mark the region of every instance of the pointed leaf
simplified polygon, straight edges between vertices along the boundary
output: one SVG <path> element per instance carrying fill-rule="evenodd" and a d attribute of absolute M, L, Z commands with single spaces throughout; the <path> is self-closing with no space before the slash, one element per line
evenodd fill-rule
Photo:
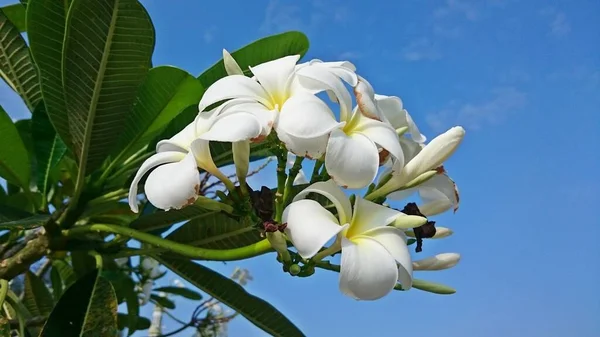
<path fill-rule="evenodd" d="M 191 300 L 201 300 L 203 296 L 199 293 L 190 289 L 182 287 L 168 286 L 164 286 L 166 287 L 161 287 L 154 289 L 153 290 L 153 291 L 158 292 L 164 292 L 166 293 L 178 295 L 187 298 Z"/>
<path fill-rule="evenodd" d="M 12 120 L 0 105 L 0 144 L 3 144 L 0 147 L 0 176 L 8 181 L 25 189 L 29 190 L 29 183 L 31 175 L 30 168 L 30 162 L 27 151 L 16 127 Z"/>
<path fill-rule="evenodd" d="M 80 174 L 87 174 L 98 168 L 117 144 L 118 140 L 124 129 L 127 116 L 131 113 L 137 90 L 147 73 L 154 46 L 154 29 L 148 14 L 142 5 L 136 0 L 73 0 L 69 8 L 64 41 L 62 66 L 66 108 L 68 116 L 74 151 L 79 160 Z"/>
<path fill-rule="evenodd" d="M 71 137 L 69 129 L 69 121 L 64 99 L 62 76 L 62 54 L 67 8 L 68 1 L 42 0 L 30 0 L 27 6 L 27 32 L 31 53 L 39 71 L 41 88 L 47 113 L 56 131 L 67 145 L 71 147 Z"/>
<path fill-rule="evenodd" d="M 24 219 L 9 221 L 0 222 L 0 229 L 16 229 L 20 230 L 31 229 L 43 226 L 50 218 L 50 215 L 41 214 L 37 215 L 33 215 Z"/>
<path fill-rule="evenodd" d="M 23 4 L 17 3 L 15 4 L 9 5 L 1 8 L 0 10 L 11 22 L 20 32 L 26 32 L 26 8 Z"/>
<path fill-rule="evenodd" d="M 160 296 L 153 294 L 150 295 L 151 299 L 157 303 L 159 305 L 164 308 L 169 309 L 175 309 L 175 303 L 169 299 L 165 297 Z"/>
<path fill-rule="evenodd" d="M 50 292 L 42 280 L 36 275 L 29 271 L 25 273 L 23 303 L 32 316 L 46 316 L 50 314 L 54 306 L 54 302 Z"/>
<path fill-rule="evenodd" d="M 280 336 L 291 337 L 304 335 L 293 323 L 269 303 L 255 296 L 250 294 L 241 286 L 235 282 L 208 268 L 185 259 L 170 258 L 165 256 L 160 256 L 157 260 L 181 277 L 227 306 L 238 312 L 251 322 L 272 336 Z"/>
<path fill-rule="evenodd" d="M 123 133 L 119 141 L 120 146 L 116 149 L 123 153 L 135 152 L 144 147 L 174 118 L 185 108 L 193 104 L 197 105 L 204 91 L 200 81 L 182 69 L 170 66 L 162 66 L 151 69 L 148 73 L 137 94 L 136 102 L 132 112 L 128 114 Z"/>
<path fill-rule="evenodd" d="M 61 298 L 50 315 L 39 337 L 70 336 L 83 336 L 114 337 L 117 333 L 117 302 L 115 294 L 110 282 L 101 277 L 98 270 L 93 271 L 80 279 L 67 290 Z"/>
<path fill-rule="evenodd" d="M 51 171 L 59 162 L 66 151 L 66 146 L 56 133 L 49 119 L 43 103 L 37 105 L 32 115 L 32 123 L 31 127 L 34 151 L 37 164 L 37 185 L 43 196 L 46 196 L 48 185 L 48 181 Z"/>
<path fill-rule="evenodd" d="M 161 228 L 184 221 L 197 218 L 202 218 L 215 213 L 215 211 L 204 208 L 200 205 L 194 204 L 178 210 L 162 211 L 158 211 L 154 213 L 146 214 L 142 215 L 131 223 L 130 227 L 134 229 L 146 232 L 152 231 Z"/>
<path fill-rule="evenodd" d="M 249 66 L 255 66 L 262 63 L 290 55 L 298 55 L 303 56 L 308 51 L 309 45 L 308 39 L 303 33 L 295 31 L 292 31 L 270 36 L 260 39 L 235 51 L 231 54 L 246 75 L 250 75 Z M 205 88 L 207 88 L 219 79 L 223 77 L 228 76 L 222 59 L 199 76 L 199 78 Z"/>
<path fill-rule="evenodd" d="M 50 278 L 52 287 L 52 291 L 54 299 L 57 301 L 61 296 L 63 292 L 63 283 L 60 274 L 57 269 L 53 266 L 50 271 Z"/>
<path fill-rule="evenodd" d="M 103 271 L 102 276 L 109 280 L 113 286 L 117 297 L 117 301 L 120 305 L 123 301 L 126 303 L 128 314 L 128 319 L 127 326 L 129 327 L 128 334 L 129 336 L 135 332 L 137 325 L 137 321 L 139 317 L 139 302 L 138 295 L 135 289 L 135 283 L 127 274 L 120 270 L 111 270 L 109 271 Z"/>
<path fill-rule="evenodd" d="M 194 246 L 212 249 L 230 249 L 237 248 L 253 244 L 262 240 L 258 230 L 246 224 L 240 222 L 222 213 L 215 213 L 202 217 L 191 220 L 177 229 L 166 237 L 169 240 Z"/>
<path fill-rule="evenodd" d="M 33 214 L 25 211 L 21 209 L 15 208 L 4 204 L 0 204 L 0 223 L 15 221 L 20 219 L 24 219 L 33 216 Z"/>
<path fill-rule="evenodd" d="M 37 75 L 37 70 L 34 64 L 24 39 L 19 31 L 15 26 L 1 10 L 0 13 L 0 76 L 13 90 L 19 94 L 31 112 L 42 98 Z"/>
<path fill-rule="evenodd" d="M 151 325 L 151 321 L 148 318 L 139 316 L 138 318 L 137 316 L 136 322 L 135 329 L 132 329 L 131 325 L 129 325 L 128 316 L 127 314 L 119 313 L 117 319 L 118 323 L 118 327 L 120 331 L 128 327 L 129 331 L 144 330 L 148 329 Z"/>

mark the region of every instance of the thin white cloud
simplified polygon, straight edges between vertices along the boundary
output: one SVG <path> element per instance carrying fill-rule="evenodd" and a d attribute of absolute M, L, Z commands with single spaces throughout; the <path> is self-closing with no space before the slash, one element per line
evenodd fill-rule
<path fill-rule="evenodd" d="M 355 51 L 344 51 L 346 52 L 342 52 L 339 56 L 339 59 L 344 60 L 355 60 L 359 59 L 363 57 L 363 55 L 361 52 Z"/>
<path fill-rule="evenodd" d="M 569 21 L 565 13 L 560 11 L 553 7 L 546 7 L 540 11 L 540 14 L 548 19 L 549 34 L 556 37 L 563 37 L 567 35 L 571 32 L 571 26 Z"/>
<path fill-rule="evenodd" d="M 262 33 L 269 33 L 290 30 L 300 30 L 306 32 L 315 30 L 323 24 L 332 21 L 338 24 L 345 24 L 351 21 L 351 11 L 341 1 L 330 1 L 326 2 L 320 1 L 304 2 L 302 7 L 299 2 L 288 2 L 280 0 L 270 0 L 265 11 L 265 17 L 259 29 Z"/>
<path fill-rule="evenodd" d="M 503 87 L 492 89 L 490 98 L 484 101 L 478 102 L 470 102 L 459 104 L 456 102 L 452 102 L 445 108 L 437 112 L 429 114 L 425 119 L 431 128 L 438 132 L 442 131 L 454 125 L 460 125 L 473 130 L 480 129 L 486 125 L 496 125 L 502 123 L 505 119 L 526 105 L 528 95 L 514 87 Z"/>
<path fill-rule="evenodd" d="M 214 36 L 216 31 L 216 27 L 215 26 L 211 26 L 211 27 L 204 31 L 203 35 L 203 39 L 205 43 L 210 43 L 214 40 Z"/>
<path fill-rule="evenodd" d="M 433 14 L 435 18 L 443 18 L 455 14 L 459 15 L 470 21 L 476 21 L 480 16 L 480 12 L 474 2 L 467 1 L 463 0 L 446 0 L 444 5 L 439 7 L 435 9 Z"/>
<path fill-rule="evenodd" d="M 404 60 L 414 62 L 414 61 L 431 60 L 435 60 L 440 59 L 442 55 L 437 47 L 429 38 L 422 37 L 415 40 L 410 43 L 402 50 L 401 55 Z"/>

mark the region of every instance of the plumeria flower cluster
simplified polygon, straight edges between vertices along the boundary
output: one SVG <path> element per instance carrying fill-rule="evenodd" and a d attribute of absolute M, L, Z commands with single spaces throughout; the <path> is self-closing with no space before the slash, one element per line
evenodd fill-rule
<path fill-rule="evenodd" d="M 273 228 L 267 236 L 289 272 L 300 276 L 305 271 L 296 264 L 303 263 L 308 269 L 327 265 L 323 259 L 341 253 L 339 288 L 343 293 L 355 299 L 370 300 L 381 298 L 395 288 L 407 290 L 416 285 L 413 275 L 414 270 L 438 270 L 453 267 L 460 259 L 459 254 L 447 253 L 413 262 L 409 248 L 409 239 L 416 238 L 420 251 L 423 238 L 442 238 L 453 234 L 451 230 L 435 226 L 428 218 L 452 209 L 456 212 L 459 202 L 458 188 L 442 166 L 461 143 L 465 133 L 462 127 L 456 126 L 428 142 L 398 97 L 377 94 L 370 83 L 357 73 L 356 67 L 348 61 L 328 62 L 317 60 L 299 63 L 300 55 L 289 56 L 250 67 L 248 77 L 228 52 L 223 51 L 224 65 L 228 74 L 207 88 L 199 104 L 199 112 L 195 120 L 172 138 L 158 143 L 155 154 L 144 162 L 131 184 L 129 199 L 131 210 L 138 212 L 138 184 L 147 173 L 144 188 L 148 202 L 163 210 L 180 209 L 196 202 L 200 183 L 198 168 L 220 179 L 231 193 L 237 188 L 216 166 L 211 156 L 209 144 L 214 141 L 231 143 L 237 179 L 242 188 L 246 188 L 251 144 L 268 143 L 278 159 L 278 188 L 274 198 L 275 211 L 262 211 L 259 217 Z M 385 200 L 403 200 L 416 194 L 421 198 L 420 202 L 400 210 L 383 204 Z M 309 178 L 300 168 L 303 159 L 315 160 L 313 173 Z M 346 189 L 365 189 L 366 195 L 347 198 Z M 295 248 L 297 257 L 289 255 L 288 240 Z M 302 191 L 293 195 L 290 187 L 306 186 Z M 284 172 L 287 167 L 291 173 L 288 178 Z"/>

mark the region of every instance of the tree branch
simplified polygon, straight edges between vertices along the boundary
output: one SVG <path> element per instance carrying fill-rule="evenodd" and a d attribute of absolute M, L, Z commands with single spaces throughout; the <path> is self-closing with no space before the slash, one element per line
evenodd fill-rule
<path fill-rule="evenodd" d="M 10 280 L 29 269 L 30 265 L 36 262 L 45 256 L 49 248 L 49 241 L 46 235 L 41 235 L 27 242 L 26 243 L 23 248 L 10 257 L 5 259 L 0 262 L 0 278 L 3 279 Z"/>

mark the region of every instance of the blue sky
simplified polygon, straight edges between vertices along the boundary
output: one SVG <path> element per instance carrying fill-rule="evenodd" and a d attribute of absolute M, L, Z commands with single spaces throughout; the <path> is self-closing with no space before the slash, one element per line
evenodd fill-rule
<path fill-rule="evenodd" d="M 600 1 L 561 1 L 473 0 L 360 2 L 355 0 L 305 1 L 262 0 L 217 2 L 144 0 L 158 31 L 154 65 L 172 64 L 197 75 L 220 58 L 222 48 L 232 50 L 265 35 L 291 29 L 304 31 L 312 41 L 308 57 L 326 60 L 352 60 L 380 94 L 398 95 L 429 139 L 453 125 L 462 125 L 468 131 L 464 142 L 446 166 L 461 190 L 461 209 L 455 214 L 437 216 L 437 224 L 454 229 L 455 236 L 426 244 L 419 258 L 443 252 L 461 252 L 461 264 L 447 271 L 418 273 L 416 277 L 455 286 L 456 295 L 440 296 L 414 290 L 406 293 L 396 292 L 377 302 L 357 302 L 338 293 L 336 273 L 318 271 L 312 278 L 295 278 L 282 273 L 272 254 L 244 262 L 210 265 L 227 275 L 236 265 L 249 269 L 254 278 L 246 289 L 270 301 L 310 336 L 379 336 L 444 337 L 569 336 L 590 337 L 600 335 L 600 244 L 600 222 L 594 209 L 600 204 L 600 180 L 595 177 L 600 167 L 600 122 Z M 1 105 L 18 118 L 24 117 L 25 108 L 5 85 L 0 88 Z M 266 336 L 262 331 L 240 318 L 229 324 L 230 336 Z M 273 182 L 271 170 L 254 178 L 254 187 Z M 178 312 L 185 318 L 195 305 L 182 302 Z M 167 331 L 178 327 L 167 320 Z"/>

